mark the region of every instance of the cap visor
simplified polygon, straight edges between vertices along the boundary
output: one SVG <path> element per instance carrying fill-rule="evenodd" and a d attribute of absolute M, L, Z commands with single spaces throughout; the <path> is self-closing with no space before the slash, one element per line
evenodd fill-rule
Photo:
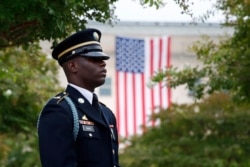
<path fill-rule="evenodd" d="M 94 57 L 103 58 L 105 60 L 109 59 L 110 57 L 105 54 L 106 53 L 100 52 L 89 52 L 84 54 L 80 54 L 81 56 L 90 57 Z"/>

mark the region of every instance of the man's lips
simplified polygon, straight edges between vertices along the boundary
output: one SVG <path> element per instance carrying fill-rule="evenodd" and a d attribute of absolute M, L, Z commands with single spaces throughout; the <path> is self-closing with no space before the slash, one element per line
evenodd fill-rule
<path fill-rule="evenodd" d="M 106 69 L 101 71 L 100 72 L 101 75 L 105 75 L 106 77 L 107 71 Z"/>

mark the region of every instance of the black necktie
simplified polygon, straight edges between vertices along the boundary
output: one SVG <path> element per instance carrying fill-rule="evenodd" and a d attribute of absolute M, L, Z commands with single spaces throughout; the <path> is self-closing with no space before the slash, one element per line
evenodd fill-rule
<path fill-rule="evenodd" d="M 96 109 L 94 110 L 98 111 L 98 113 L 101 117 L 101 107 L 100 109 L 98 98 L 96 94 L 94 92 L 93 95 L 92 106 Z"/>

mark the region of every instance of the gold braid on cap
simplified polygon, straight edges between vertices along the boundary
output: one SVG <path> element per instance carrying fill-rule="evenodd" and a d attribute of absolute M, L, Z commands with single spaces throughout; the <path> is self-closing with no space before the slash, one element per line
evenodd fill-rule
<path fill-rule="evenodd" d="M 75 45 L 65 50 L 58 55 L 58 59 L 64 55 L 66 53 L 73 50 L 74 49 L 84 46 L 92 44 L 101 44 L 99 42 L 95 41 L 89 41 L 91 42 L 86 42 Z"/>

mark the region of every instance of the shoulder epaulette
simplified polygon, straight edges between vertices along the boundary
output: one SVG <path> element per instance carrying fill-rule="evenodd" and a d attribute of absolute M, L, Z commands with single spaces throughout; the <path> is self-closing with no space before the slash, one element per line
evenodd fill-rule
<path fill-rule="evenodd" d="M 76 139 L 79 131 L 78 114 L 77 110 L 76 108 L 70 97 L 67 95 L 70 95 L 66 92 L 63 92 L 59 94 L 52 98 L 53 99 L 59 99 L 57 100 L 57 104 L 58 104 L 63 100 L 65 99 L 69 106 L 73 116 L 73 136 L 75 141 Z M 40 112 L 37 123 L 37 129 L 39 126 L 40 118 L 42 114 L 42 112 Z"/>
<path fill-rule="evenodd" d="M 63 92 L 58 95 L 52 98 L 54 99 L 58 99 L 57 102 L 58 105 L 62 100 L 64 100 L 65 97 L 69 95 L 68 93 L 64 92 Z"/>

